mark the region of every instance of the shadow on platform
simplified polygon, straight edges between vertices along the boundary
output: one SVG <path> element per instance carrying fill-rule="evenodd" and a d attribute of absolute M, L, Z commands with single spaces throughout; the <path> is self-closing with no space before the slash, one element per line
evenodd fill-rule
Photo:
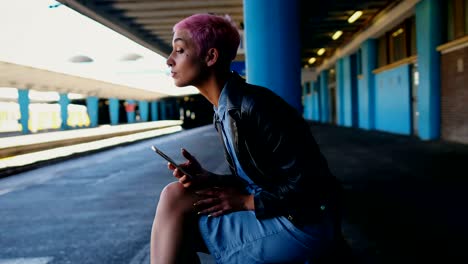
<path fill-rule="evenodd" d="M 466 209 L 468 178 L 466 167 L 468 163 L 468 145 L 437 141 L 423 141 L 417 138 L 373 131 L 314 124 L 310 127 L 329 163 L 331 170 L 343 183 L 345 190 L 345 222 L 343 227 L 345 235 L 360 263 L 421 263 L 425 261 L 434 261 L 438 263 L 468 263 L 468 256 L 464 253 L 468 242 L 468 213 Z"/>

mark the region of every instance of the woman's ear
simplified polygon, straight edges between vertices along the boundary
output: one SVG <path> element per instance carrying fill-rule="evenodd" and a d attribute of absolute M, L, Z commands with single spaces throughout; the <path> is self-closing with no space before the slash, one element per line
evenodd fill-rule
<path fill-rule="evenodd" d="M 215 48 L 210 48 L 207 52 L 206 59 L 205 57 L 205 61 L 207 65 L 208 66 L 212 66 L 216 63 L 219 58 L 219 53 L 217 49 Z"/>

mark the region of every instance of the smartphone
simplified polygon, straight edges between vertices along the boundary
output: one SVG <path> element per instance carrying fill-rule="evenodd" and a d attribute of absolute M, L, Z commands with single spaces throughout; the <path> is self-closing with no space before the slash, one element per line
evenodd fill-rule
<path fill-rule="evenodd" d="M 159 149 L 153 145 L 152 144 L 151 149 L 162 157 L 174 166 L 181 172 L 186 175 L 190 178 L 193 178 L 191 174 L 188 173 L 181 167 L 172 159 Z"/>

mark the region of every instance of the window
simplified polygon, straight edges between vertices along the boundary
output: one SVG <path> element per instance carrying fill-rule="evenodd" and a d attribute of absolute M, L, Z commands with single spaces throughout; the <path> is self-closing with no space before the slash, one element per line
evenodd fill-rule
<path fill-rule="evenodd" d="M 384 35 L 377 40 L 378 48 L 378 65 L 376 66 L 380 67 L 384 66 L 388 64 L 387 53 L 387 39 L 386 35 Z"/>
<path fill-rule="evenodd" d="M 417 54 L 416 47 L 416 36 L 415 21 L 414 17 L 412 17 L 407 19 L 402 23 L 397 26 L 378 39 L 378 57 L 377 66 L 380 67 L 393 63 Z"/>
<path fill-rule="evenodd" d="M 451 41 L 468 35 L 468 0 L 449 0 L 447 3 L 447 41 Z"/>

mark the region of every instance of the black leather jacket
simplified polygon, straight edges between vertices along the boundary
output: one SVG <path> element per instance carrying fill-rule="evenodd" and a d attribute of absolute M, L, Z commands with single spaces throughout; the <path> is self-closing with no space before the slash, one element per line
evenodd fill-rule
<path fill-rule="evenodd" d="M 295 224 L 301 224 L 319 221 L 321 215 L 327 210 L 336 210 L 336 202 L 340 189 L 338 181 L 331 174 L 327 163 L 310 131 L 310 127 L 298 112 L 280 97 L 271 91 L 265 88 L 248 84 L 235 72 L 227 84 L 229 88 L 227 111 L 232 131 L 232 137 L 236 154 L 243 169 L 252 180 L 263 189 L 254 198 L 256 215 L 258 219 L 284 215 Z M 225 152 L 226 158 L 234 174 L 235 166 L 229 154 Z M 215 114 L 215 128 L 220 131 L 217 125 Z"/>

